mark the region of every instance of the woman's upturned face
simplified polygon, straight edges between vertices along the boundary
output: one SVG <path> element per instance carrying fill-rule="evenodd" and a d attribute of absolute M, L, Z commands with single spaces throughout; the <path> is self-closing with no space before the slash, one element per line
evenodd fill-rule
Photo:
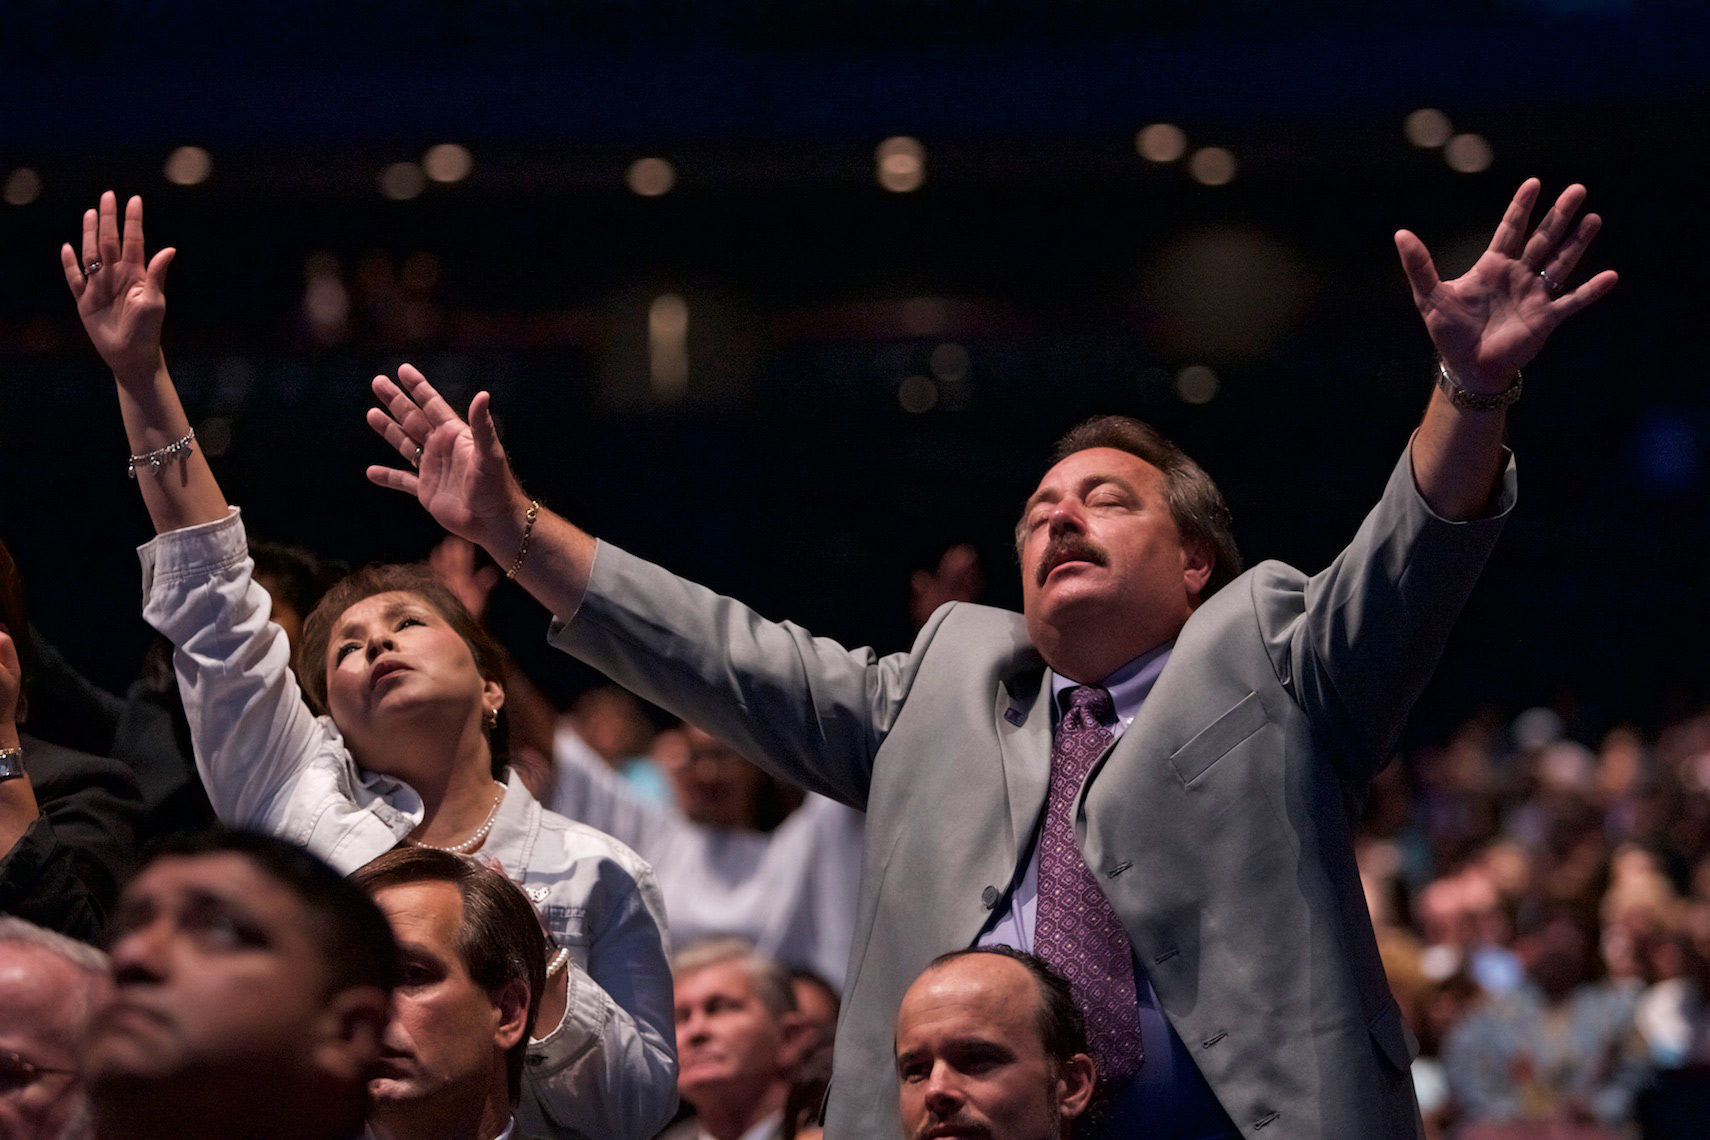
<path fill-rule="evenodd" d="M 327 649 L 327 704 L 332 717 L 360 759 L 374 755 L 370 746 L 390 733 L 428 723 L 443 723 L 448 732 L 481 720 L 489 709 L 496 710 L 504 702 L 502 686 L 481 676 L 470 647 L 439 611 L 416 593 L 393 591 L 370 596 L 346 609 L 334 625 Z"/>

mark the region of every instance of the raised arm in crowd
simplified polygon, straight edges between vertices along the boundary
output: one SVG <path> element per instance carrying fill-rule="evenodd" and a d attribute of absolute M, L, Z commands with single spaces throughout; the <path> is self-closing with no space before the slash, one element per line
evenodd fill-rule
<path fill-rule="evenodd" d="M 542 809 L 504 764 L 504 673 L 498 649 L 457 600 L 423 569 L 375 566 L 344 579 L 307 618 L 294 678 L 284 632 L 270 622 L 267 595 L 254 581 L 241 516 L 227 502 L 191 430 L 160 348 L 170 247 L 145 258 L 142 202 L 133 196 L 122 214 L 111 191 L 84 217 L 80 248 L 62 248 L 63 269 L 85 329 L 114 376 L 134 473 L 158 536 L 141 549 L 147 619 L 177 645 L 176 661 L 201 776 L 223 822 L 267 831 L 302 844 L 347 874 L 402 843 L 417 844 L 495 860 L 537 907 L 551 946 L 547 984 L 531 1040 L 518 1119 L 520 1132 L 643 1139 L 668 1121 L 676 1101 L 671 992 L 658 890 L 647 864 L 610 837 Z"/>

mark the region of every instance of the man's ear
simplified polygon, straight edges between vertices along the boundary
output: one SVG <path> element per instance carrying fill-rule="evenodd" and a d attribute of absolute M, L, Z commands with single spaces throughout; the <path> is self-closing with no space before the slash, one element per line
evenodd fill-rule
<path fill-rule="evenodd" d="M 1215 568 L 1216 556 L 1211 544 L 1201 539 L 1183 539 L 1183 559 L 1184 585 L 1195 606 L 1199 603 Z"/>
<path fill-rule="evenodd" d="M 1065 1123 L 1075 1120 L 1085 1112 L 1091 1101 L 1096 1082 L 1096 1068 L 1090 1056 L 1079 1052 L 1060 1064 L 1057 1085 L 1059 1096 L 1058 1111 Z"/>
<path fill-rule="evenodd" d="M 316 1066 L 343 1082 L 362 1081 L 380 1054 L 384 1034 L 391 1015 L 390 995 L 381 988 L 370 986 L 352 986 L 335 994 L 329 1001 L 323 1015 L 324 1034 L 313 1050 Z"/>
<path fill-rule="evenodd" d="M 493 999 L 499 1018 L 495 1033 L 495 1043 L 501 1050 L 508 1051 L 529 1033 L 529 1009 L 531 997 L 528 985 L 523 979 L 513 979 L 494 992 Z"/>

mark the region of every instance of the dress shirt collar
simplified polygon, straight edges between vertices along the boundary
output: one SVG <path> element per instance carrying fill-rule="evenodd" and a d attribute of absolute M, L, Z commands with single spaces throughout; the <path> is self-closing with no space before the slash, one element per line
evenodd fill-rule
<path fill-rule="evenodd" d="M 1172 640 L 1131 661 L 1106 678 L 1102 684 L 1111 694 L 1118 722 L 1124 729 L 1131 723 L 1163 670 L 1176 642 Z M 1053 725 L 1061 715 L 1063 708 L 1063 693 L 1080 684 L 1052 672 Z"/>

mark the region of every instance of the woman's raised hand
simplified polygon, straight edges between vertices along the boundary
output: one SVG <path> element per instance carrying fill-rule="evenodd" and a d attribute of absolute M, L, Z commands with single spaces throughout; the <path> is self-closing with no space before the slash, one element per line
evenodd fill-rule
<path fill-rule="evenodd" d="M 80 255 L 68 242 L 61 247 L 62 266 L 81 319 L 92 343 L 122 385 L 151 380 L 161 360 L 160 336 L 165 310 L 164 288 L 168 269 L 176 250 L 163 248 L 145 263 L 142 200 L 134 195 L 127 202 L 121 231 L 116 195 L 109 190 L 101 196 L 99 208 L 87 210 L 83 218 Z"/>
<path fill-rule="evenodd" d="M 529 502 L 512 475 L 492 418 L 489 393 L 479 392 L 470 403 L 468 422 L 463 420 L 412 364 L 399 367 L 396 381 L 384 375 L 374 377 L 372 389 L 381 406 L 367 410 L 367 421 L 411 466 L 413 470 L 374 465 L 366 470 L 373 483 L 410 494 L 448 531 L 493 551 L 514 551 Z"/>

